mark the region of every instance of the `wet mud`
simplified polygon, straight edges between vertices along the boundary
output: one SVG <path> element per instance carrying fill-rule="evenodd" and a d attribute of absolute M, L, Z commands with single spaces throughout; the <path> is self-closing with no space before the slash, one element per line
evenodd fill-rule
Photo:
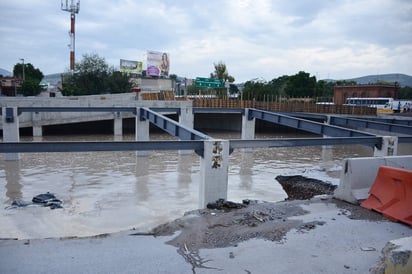
<path fill-rule="evenodd" d="M 376 220 L 386 220 L 381 214 L 335 199 L 331 196 L 333 187 L 318 180 L 299 176 L 285 180 L 281 179 L 282 183 L 290 184 L 292 182 L 300 186 L 288 188 L 289 199 L 281 202 L 266 202 L 245 200 L 241 204 L 220 200 L 204 209 L 187 212 L 183 217 L 176 220 L 156 227 L 148 234 L 156 236 L 174 235 L 178 231 L 177 236 L 168 242 L 168 244 L 178 247 L 182 254 L 190 253 L 203 248 L 214 248 L 234 246 L 241 242 L 256 238 L 279 242 L 286 241 L 286 235 L 292 228 L 301 231 L 310 230 L 325 224 L 325 222 L 304 222 L 296 218 L 289 218 L 308 214 L 301 206 L 313 203 L 334 203 L 339 209 L 338 215 L 344 215 L 351 219 Z M 310 198 L 322 194 L 328 194 L 321 197 Z M 304 197 L 304 199 L 296 199 Z"/>
<path fill-rule="evenodd" d="M 317 195 L 327 194 L 332 195 L 337 186 L 335 185 L 329 184 L 317 179 L 309 178 L 299 175 L 294 176 L 278 176 L 275 178 L 279 183 L 282 187 L 288 196 L 287 200 L 304 200 L 309 199 Z"/>

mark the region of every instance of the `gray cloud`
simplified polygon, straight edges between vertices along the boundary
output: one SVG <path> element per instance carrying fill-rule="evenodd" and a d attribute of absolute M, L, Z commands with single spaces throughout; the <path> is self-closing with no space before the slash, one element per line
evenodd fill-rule
<path fill-rule="evenodd" d="M 146 50 L 161 50 L 171 53 L 171 72 L 186 77 L 208 76 L 213 69 L 213 63 L 223 61 L 237 81 L 244 81 L 257 77 L 269 80 L 285 74 L 293 74 L 302 69 L 321 78 L 347 78 L 369 74 L 394 72 L 412 74 L 412 2 L 405 0 L 382 0 L 308 1 L 267 0 L 209 1 L 168 1 L 164 0 L 142 1 L 119 0 L 115 1 L 103 1 L 90 0 L 81 2 L 80 12 L 76 18 L 76 59 L 80 61 L 82 54 L 97 53 L 113 65 L 118 66 L 119 59 L 144 60 Z M 21 57 L 47 74 L 67 70 L 69 59 L 69 38 L 70 18 L 69 13 L 60 10 L 60 3 L 55 1 L 22 1 L 2 0 L 0 4 L 2 15 L 0 19 L 0 67 L 11 70 Z"/>

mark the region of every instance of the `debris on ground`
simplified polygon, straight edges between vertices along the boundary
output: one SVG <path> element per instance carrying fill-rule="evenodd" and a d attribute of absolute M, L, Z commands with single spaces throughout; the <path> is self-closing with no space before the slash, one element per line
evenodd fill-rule
<path fill-rule="evenodd" d="M 247 206 L 244 204 L 237 203 L 229 201 L 228 201 L 224 199 L 220 199 L 213 203 L 208 203 L 207 206 L 208 209 L 228 210 L 234 209 L 238 209 Z"/>
<path fill-rule="evenodd" d="M 62 201 L 58 199 L 55 195 L 49 192 L 41 194 L 40 194 L 33 197 L 31 202 L 19 200 L 16 200 L 12 202 L 11 206 L 6 208 L 7 209 L 15 208 L 20 207 L 25 207 L 33 205 L 43 206 L 44 207 L 48 207 L 51 209 L 62 208 Z"/>
<path fill-rule="evenodd" d="M 241 242 L 254 238 L 259 238 L 272 241 L 284 242 L 287 232 L 293 229 L 303 232 L 314 229 L 325 224 L 325 221 L 304 222 L 293 217 L 305 215 L 309 213 L 302 208 L 302 203 L 312 203 L 313 196 L 325 194 L 325 196 L 317 199 L 323 203 L 334 203 L 340 210 L 338 214 L 351 219 L 385 220 L 380 214 L 334 199 L 331 195 L 336 186 L 325 183 L 321 181 L 300 176 L 280 176 L 276 178 L 286 186 L 294 183 L 300 187 L 291 187 L 286 191 L 289 197 L 286 201 L 275 203 L 243 199 L 242 203 L 237 203 L 220 199 L 213 203 L 209 203 L 206 208 L 187 212 L 183 217 L 157 227 L 144 235 L 162 236 L 171 235 L 180 230 L 179 235 L 167 243 L 177 247 L 183 251 L 190 250 L 197 250 L 201 248 L 212 248 L 234 246 Z M 142 235 L 140 232 L 130 235 Z M 301 201 L 310 199 L 312 201 Z"/>
<path fill-rule="evenodd" d="M 332 195 L 337 186 L 332 184 L 326 183 L 320 180 L 305 177 L 300 175 L 288 176 L 280 176 L 280 175 L 275 178 L 279 183 L 282 187 L 288 196 L 287 200 L 307 200 L 312 198 L 317 195 L 324 195 L 322 194 Z"/>

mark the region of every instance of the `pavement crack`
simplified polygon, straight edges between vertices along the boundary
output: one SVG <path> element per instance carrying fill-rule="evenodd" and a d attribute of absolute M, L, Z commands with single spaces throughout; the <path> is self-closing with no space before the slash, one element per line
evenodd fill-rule
<path fill-rule="evenodd" d="M 192 270 L 193 274 L 196 274 L 196 268 L 210 269 L 217 270 L 221 271 L 223 269 L 213 268 L 215 267 L 210 267 L 203 265 L 213 260 L 206 260 L 200 257 L 199 252 L 198 250 L 189 250 L 185 243 L 184 248 L 181 247 L 177 250 L 178 254 L 182 256 L 185 260 L 188 263 L 192 266 Z"/>

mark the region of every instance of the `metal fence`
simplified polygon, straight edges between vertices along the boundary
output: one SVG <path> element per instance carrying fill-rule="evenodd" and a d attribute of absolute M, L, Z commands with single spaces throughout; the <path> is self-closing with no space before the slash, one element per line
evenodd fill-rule
<path fill-rule="evenodd" d="M 311 102 L 291 102 L 287 101 L 283 102 L 265 101 L 244 100 L 222 99 L 193 99 L 193 107 L 225 108 L 252 108 L 276 112 L 297 112 L 320 113 L 339 114 L 362 115 L 376 115 L 376 108 L 356 106 L 336 105 L 328 105 L 318 104 Z"/>
<path fill-rule="evenodd" d="M 298 112 L 319 113 L 338 114 L 361 115 L 376 115 L 378 109 L 364 106 L 352 106 L 328 104 L 318 104 L 305 98 L 300 99 L 296 98 L 292 100 L 270 100 L 270 99 L 262 101 L 237 99 L 221 98 L 222 99 L 214 98 L 197 98 L 193 99 L 189 99 L 193 102 L 193 107 L 220 108 L 252 108 L 276 112 Z M 177 99 L 172 92 L 161 92 L 159 93 L 144 93 L 140 95 L 143 100 L 190 100 L 183 97 Z"/>

